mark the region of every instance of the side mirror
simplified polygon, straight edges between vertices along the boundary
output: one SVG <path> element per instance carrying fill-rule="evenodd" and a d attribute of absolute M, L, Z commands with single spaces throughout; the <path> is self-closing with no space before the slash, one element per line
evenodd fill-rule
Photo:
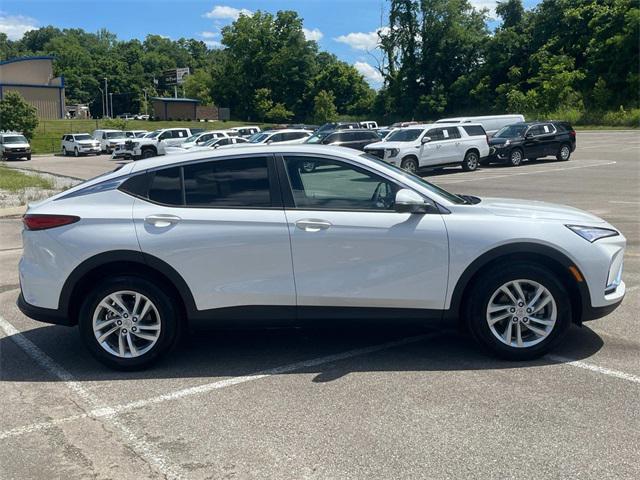
<path fill-rule="evenodd" d="M 422 138 L 421 141 L 422 144 L 429 143 L 431 141 L 431 137 L 426 136 Z"/>
<path fill-rule="evenodd" d="M 432 207 L 432 205 L 426 202 L 424 198 L 413 190 L 407 189 L 402 189 L 397 192 L 395 199 L 395 211 L 401 213 L 428 213 Z"/>
<path fill-rule="evenodd" d="M 269 145 L 273 143 L 273 140 L 269 140 L 265 143 Z"/>

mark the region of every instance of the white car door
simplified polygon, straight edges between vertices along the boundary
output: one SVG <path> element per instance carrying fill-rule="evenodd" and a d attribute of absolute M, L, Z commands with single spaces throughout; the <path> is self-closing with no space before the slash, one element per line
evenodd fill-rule
<path fill-rule="evenodd" d="M 204 310 L 242 306 L 296 306 L 289 233 L 274 174 L 273 157 L 262 156 L 250 157 L 236 157 L 229 159 L 218 159 L 162 169 L 152 173 L 146 199 L 136 199 L 133 214 L 137 234 L 142 251 L 163 260 L 180 274 L 191 290 L 198 310 Z"/>
<path fill-rule="evenodd" d="M 284 186 L 285 210 L 289 227 L 297 293 L 298 307 L 366 307 L 440 309 L 444 307 L 448 267 L 448 241 L 444 222 L 440 214 L 421 214 L 399 213 L 394 210 L 395 193 L 401 186 L 374 173 L 342 160 L 311 156 L 284 156 L 281 181 Z M 311 162 L 316 166 L 312 171 L 305 170 L 302 165 Z"/>

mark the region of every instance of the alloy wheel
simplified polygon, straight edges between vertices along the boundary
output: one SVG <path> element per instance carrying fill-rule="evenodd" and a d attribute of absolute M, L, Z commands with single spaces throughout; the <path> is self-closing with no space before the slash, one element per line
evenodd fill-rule
<path fill-rule="evenodd" d="M 468 154 L 466 162 L 468 170 L 475 170 L 478 166 L 478 157 L 475 153 L 472 153 Z"/>
<path fill-rule="evenodd" d="M 518 150 L 514 150 L 511 154 L 511 163 L 513 166 L 517 166 L 521 164 L 522 158 L 522 153 Z"/>
<path fill-rule="evenodd" d="M 488 303 L 486 314 L 486 320 L 493 335 L 506 345 L 517 348 L 526 348 L 537 344 L 548 338 L 555 326 L 558 312 L 556 302 L 553 296 L 547 288 L 541 284 L 532 280 L 520 279 L 507 282 L 498 288 L 491 297 Z"/>
<path fill-rule="evenodd" d="M 562 160 L 566 160 L 568 159 L 570 154 L 570 150 L 568 146 L 566 146 L 566 145 L 562 147 L 560 151 L 560 156 Z"/>
<path fill-rule="evenodd" d="M 158 311 L 153 302 L 147 297 L 138 292 L 127 290 L 112 292 L 102 299 L 94 310 L 93 321 L 93 330 L 97 343 L 106 351 L 112 355 L 122 358 L 134 358 L 145 354 L 157 343 L 161 332 L 161 323 Z"/>
<path fill-rule="evenodd" d="M 408 160 L 403 163 L 402 167 L 404 170 L 415 174 L 417 171 L 417 165 L 415 161 L 411 160 Z"/>

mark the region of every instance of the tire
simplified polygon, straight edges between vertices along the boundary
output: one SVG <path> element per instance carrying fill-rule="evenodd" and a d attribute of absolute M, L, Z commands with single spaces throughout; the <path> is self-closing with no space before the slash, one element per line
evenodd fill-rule
<path fill-rule="evenodd" d="M 142 159 L 150 158 L 155 156 L 155 152 L 150 148 L 145 148 L 147 149 L 143 149 L 141 156 Z"/>
<path fill-rule="evenodd" d="M 76 146 L 74 149 L 74 155 L 75 157 L 79 157 L 80 156 L 79 153 L 78 149 Z"/>
<path fill-rule="evenodd" d="M 479 157 L 478 153 L 472 150 L 466 153 L 465 157 L 462 163 L 462 169 L 465 171 L 474 171 L 478 168 L 479 162 Z"/>
<path fill-rule="evenodd" d="M 65 147 L 64 148 L 63 146 L 62 151 L 63 156 L 68 156 L 68 153 Z"/>
<path fill-rule="evenodd" d="M 571 153 L 571 149 L 569 144 L 562 144 L 555 158 L 559 161 L 567 161 L 570 159 Z"/>
<path fill-rule="evenodd" d="M 80 333 L 84 344 L 95 358 L 108 367 L 119 370 L 138 370 L 148 367 L 156 361 L 174 345 L 179 337 L 180 322 L 172 300 L 163 290 L 145 278 L 127 275 L 123 275 L 106 279 L 89 292 L 81 306 L 78 320 Z M 135 294 L 141 296 L 137 310 L 140 315 L 144 309 L 145 299 L 151 303 L 143 317 L 139 319 L 133 315 L 135 304 Z M 121 292 L 118 298 L 127 311 L 125 311 L 108 297 L 117 292 Z M 111 323 L 94 331 L 94 323 L 102 320 Z M 101 344 L 98 340 L 98 335 L 106 335 Z M 114 312 L 121 314 L 119 318 L 114 316 Z M 111 307 L 104 307 L 105 301 Z M 129 338 L 133 345 L 133 349 L 129 343 Z"/>
<path fill-rule="evenodd" d="M 471 292 L 465 305 L 465 322 L 474 339 L 486 350 L 494 355 L 504 359 L 518 361 L 535 359 L 547 353 L 561 341 L 571 324 L 571 305 L 567 291 L 554 273 L 542 266 L 533 263 L 520 261 L 510 264 L 501 263 L 490 269 L 474 280 Z M 520 302 L 515 283 L 519 285 L 526 298 L 524 302 Z M 515 303 L 500 289 L 506 286 L 517 303 Z M 536 295 L 540 287 L 545 291 L 535 300 Z M 518 328 L 521 332 L 519 345 Z M 506 340 L 508 335 L 510 340 L 508 345 Z M 538 307 L 540 313 L 534 312 Z M 494 311 L 490 312 L 490 304 Z M 493 327 L 489 324 L 494 321 Z"/>
<path fill-rule="evenodd" d="M 419 168 L 419 165 L 417 159 L 413 157 L 410 157 L 403 159 L 401 163 L 401 168 L 411 173 L 417 173 Z"/>
<path fill-rule="evenodd" d="M 521 164 L 523 160 L 523 152 L 519 148 L 515 148 L 510 152 L 509 159 L 508 161 L 510 166 L 516 167 L 520 165 L 522 165 Z"/>
<path fill-rule="evenodd" d="M 31 155 L 27 155 L 26 160 L 29 160 L 27 161 L 31 160 Z"/>

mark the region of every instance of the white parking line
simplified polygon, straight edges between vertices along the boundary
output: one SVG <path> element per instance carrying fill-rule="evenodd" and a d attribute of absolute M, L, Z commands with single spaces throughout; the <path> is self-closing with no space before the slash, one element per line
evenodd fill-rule
<path fill-rule="evenodd" d="M 624 372 L 603 367 L 593 364 L 581 361 L 571 359 L 566 357 L 555 355 L 547 355 L 547 358 L 560 363 L 580 368 L 601 374 L 635 383 L 640 384 L 640 377 L 635 375 Z"/>
<path fill-rule="evenodd" d="M 97 398 L 83 388 L 70 373 L 65 370 L 0 316 L 0 327 L 21 348 L 38 363 L 57 377 L 64 381 L 70 389 L 77 393 L 90 404 L 95 405 L 91 410 L 81 414 L 74 415 L 45 422 L 36 423 L 0 432 L 0 439 L 17 436 L 53 427 L 61 424 L 88 418 L 98 419 L 103 418 L 112 418 L 119 414 L 152 405 L 180 399 L 276 375 L 288 373 L 306 368 L 313 367 L 373 353 L 418 342 L 434 337 L 436 333 L 415 336 L 331 355 L 315 358 L 260 371 L 254 374 L 230 378 L 202 385 L 187 388 L 150 398 L 114 406 L 96 406 Z M 167 462 L 160 458 L 156 458 L 154 463 L 159 463 L 167 467 Z M 127 436 L 134 441 L 138 441 L 128 429 Z M 122 429 L 120 421 L 118 426 Z"/>
<path fill-rule="evenodd" d="M 499 178 L 504 178 L 514 176 L 531 175 L 545 173 L 552 173 L 560 171 L 564 171 L 612 165 L 618 163 L 615 161 L 608 161 L 595 164 L 582 165 L 571 167 L 562 167 L 540 170 L 532 170 L 530 171 L 488 176 L 489 177 L 475 177 L 472 173 L 470 178 L 460 180 L 444 181 L 439 181 L 439 177 L 434 177 L 430 178 L 430 182 L 448 184 L 463 183 L 473 181 L 491 180 Z"/>
<path fill-rule="evenodd" d="M 82 386 L 73 375 L 57 363 L 37 346 L 25 337 L 10 323 L 0 316 L 0 327 L 4 332 L 19 347 L 39 365 L 50 374 L 64 382 L 65 386 L 86 402 L 93 409 L 99 409 L 104 408 L 98 398 Z M 117 417 L 108 418 L 108 422 L 112 428 L 119 430 L 125 444 L 139 455 L 160 473 L 170 478 L 181 478 L 185 476 L 181 470 L 171 465 L 157 449 L 145 440 L 139 437 L 121 421 Z M 94 416 L 90 410 L 86 416 L 97 420 L 101 417 Z"/>

